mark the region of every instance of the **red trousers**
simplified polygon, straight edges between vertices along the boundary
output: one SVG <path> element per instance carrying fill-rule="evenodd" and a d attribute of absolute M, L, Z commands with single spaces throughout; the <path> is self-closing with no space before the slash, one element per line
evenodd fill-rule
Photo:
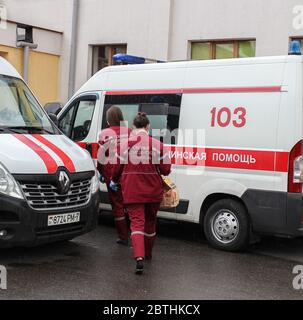
<path fill-rule="evenodd" d="M 112 191 L 108 186 L 108 192 L 110 201 L 112 206 L 112 210 L 115 220 L 115 224 L 119 239 L 124 240 L 128 240 L 129 234 L 129 224 L 128 219 L 123 202 L 122 192 L 120 188 L 117 192 Z"/>
<path fill-rule="evenodd" d="M 143 204 L 132 204 L 126 206 L 131 223 L 131 232 L 134 258 L 145 258 L 145 256 L 151 256 L 156 236 L 156 221 L 157 213 L 160 207 L 160 203 L 150 203 L 146 204 L 142 203 Z"/>

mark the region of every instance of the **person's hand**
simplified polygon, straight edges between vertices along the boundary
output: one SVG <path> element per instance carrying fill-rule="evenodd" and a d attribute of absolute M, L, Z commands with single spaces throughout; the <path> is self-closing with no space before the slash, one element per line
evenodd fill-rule
<path fill-rule="evenodd" d="M 111 181 L 109 185 L 110 189 L 115 192 L 117 192 L 119 188 L 119 184 L 115 183 L 116 182 Z"/>
<path fill-rule="evenodd" d="M 105 179 L 103 175 L 100 174 L 100 178 L 99 178 L 101 183 L 105 184 L 103 183 L 105 183 Z"/>

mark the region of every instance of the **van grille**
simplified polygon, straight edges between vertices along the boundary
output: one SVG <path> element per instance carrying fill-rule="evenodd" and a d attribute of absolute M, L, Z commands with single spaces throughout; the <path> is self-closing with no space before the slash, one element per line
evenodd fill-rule
<path fill-rule="evenodd" d="M 57 187 L 51 184 L 27 183 L 21 184 L 22 189 L 25 195 L 27 201 L 30 206 L 34 209 L 38 210 L 61 209 L 66 209 L 80 206 L 85 205 L 89 202 L 90 198 L 90 194 L 91 178 L 86 180 L 78 181 L 73 182 L 68 193 L 63 195 L 59 193 Z"/>

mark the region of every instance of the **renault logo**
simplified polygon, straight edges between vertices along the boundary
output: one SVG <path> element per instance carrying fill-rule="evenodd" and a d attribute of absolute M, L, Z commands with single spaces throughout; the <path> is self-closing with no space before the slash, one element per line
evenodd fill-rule
<path fill-rule="evenodd" d="M 58 185 L 60 193 L 63 194 L 69 193 L 68 192 L 70 188 L 70 179 L 66 172 L 62 171 L 59 174 L 59 185 Z"/>

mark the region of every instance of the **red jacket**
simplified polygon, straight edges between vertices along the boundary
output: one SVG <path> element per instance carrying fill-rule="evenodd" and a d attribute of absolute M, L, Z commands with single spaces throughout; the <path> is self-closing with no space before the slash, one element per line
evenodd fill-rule
<path fill-rule="evenodd" d="M 130 128 L 117 126 L 112 126 L 112 127 L 105 129 L 99 133 L 99 144 L 100 146 L 98 154 L 98 169 L 100 173 L 105 179 L 106 183 L 110 182 L 112 178 L 112 170 L 114 165 L 117 164 L 117 149 L 118 145 L 124 141 L 128 141 L 128 137 L 130 136 L 131 130 Z"/>
<path fill-rule="evenodd" d="M 120 181 L 122 189 L 124 204 L 145 203 L 161 203 L 163 196 L 163 183 L 160 175 L 169 175 L 171 171 L 171 166 L 170 161 L 167 155 L 164 151 L 163 144 L 159 141 L 151 137 L 146 133 L 142 131 L 137 134 L 131 135 L 128 143 L 121 144 L 119 162 L 113 169 L 113 181 L 117 182 Z"/>

